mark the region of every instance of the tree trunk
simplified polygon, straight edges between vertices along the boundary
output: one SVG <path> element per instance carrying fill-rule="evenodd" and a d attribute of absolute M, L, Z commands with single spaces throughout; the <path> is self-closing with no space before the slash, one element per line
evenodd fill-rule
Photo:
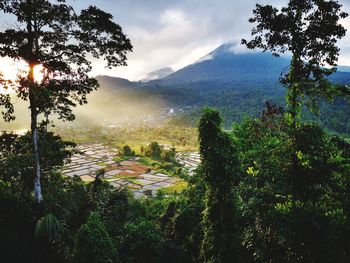
<path fill-rule="evenodd" d="M 29 98 L 31 114 L 31 129 L 33 146 L 34 162 L 34 169 L 35 173 L 34 184 L 34 188 L 35 198 L 38 203 L 41 203 L 43 199 L 41 187 L 41 171 L 40 160 L 38 140 L 38 134 L 37 119 L 38 115 L 37 110 L 35 94 L 33 87 L 30 87 L 29 94 Z M 34 83 L 34 65 L 30 65 L 30 67 L 28 77 L 31 82 Z"/>
<path fill-rule="evenodd" d="M 31 128 L 32 134 L 33 146 L 35 165 L 35 173 L 34 186 L 35 198 L 37 202 L 41 203 L 43 199 L 42 194 L 40 177 L 41 179 L 41 172 L 39 155 L 38 138 L 37 120 L 37 116 L 36 114 L 32 114 L 31 119 Z"/>
<path fill-rule="evenodd" d="M 300 117 L 301 111 L 299 98 L 300 92 L 299 87 L 295 85 L 300 85 L 300 81 L 302 77 L 302 62 L 298 51 L 294 55 L 292 60 L 291 71 L 289 78 L 290 84 L 289 98 L 290 112 L 292 120 L 291 126 L 292 148 L 293 150 L 291 156 L 292 160 L 291 172 L 290 170 L 292 193 L 293 191 L 292 200 L 292 205 L 294 206 L 296 202 L 300 197 L 300 175 L 299 171 L 300 163 L 297 153 L 299 151 L 298 134 L 298 122 Z"/>
<path fill-rule="evenodd" d="M 25 52 L 27 56 L 25 60 L 28 62 L 29 66 L 28 78 L 29 84 L 28 90 L 31 115 L 31 128 L 33 148 L 34 162 L 34 171 L 35 175 L 34 180 L 34 188 L 35 198 L 38 203 L 41 203 L 43 199 L 41 187 L 41 173 L 40 160 L 39 149 L 38 140 L 39 142 L 38 133 L 38 129 L 37 124 L 38 114 L 36 94 L 35 88 L 36 89 L 34 72 L 34 68 L 37 64 L 37 61 L 35 57 L 34 52 L 38 48 L 35 46 L 37 39 L 37 28 L 34 28 L 35 32 L 33 32 L 33 25 L 36 25 L 35 13 L 31 13 L 35 10 L 35 5 L 33 5 L 32 0 L 27 0 L 28 8 L 27 29 L 27 36 L 28 44 L 26 45 Z"/>

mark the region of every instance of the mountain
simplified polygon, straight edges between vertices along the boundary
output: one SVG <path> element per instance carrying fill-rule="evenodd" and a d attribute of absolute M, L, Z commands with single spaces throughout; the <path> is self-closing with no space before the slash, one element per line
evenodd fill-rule
<path fill-rule="evenodd" d="M 196 88 L 200 86 L 212 85 L 221 87 L 231 84 L 249 86 L 252 82 L 257 83 L 263 83 L 268 89 L 267 85 L 276 86 L 282 73 L 285 73 L 288 69 L 290 58 L 286 56 L 275 57 L 270 53 L 255 52 L 245 53 L 234 52 L 235 44 L 227 42 L 193 63 L 179 70 L 174 72 L 172 68 L 167 67 L 148 73 L 146 78 L 139 82 L 133 82 L 126 79 L 106 76 L 98 76 L 97 78 L 102 86 L 113 89 L 113 87 L 124 88 L 139 88 L 170 87 L 174 88 L 179 87 L 185 87 L 188 89 Z M 331 79 L 337 82 L 344 83 L 350 83 L 350 66 L 338 66 L 338 72 L 332 75 Z"/>
<path fill-rule="evenodd" d="M 133 109 L 138 109 L 131 119 L 138 119 L 139 114 L 145 120 L 145 109 L 152 109 L 154 118 L 159 120 L 169 117 L 168 111 L 177 114 L 174 120 L 178 123 L 194 123 L 200 113 L 200 109 L 205 106 L 215 107 L 220 110 L 226 122 L 225 124 L 228 128 L 232 122 L 239 121 L 246 116 L 258 116 L 263 109 L 265 102 L 269 101 L 277 105 L 285 106 L 286 89 L 279 84 L 279 78 L 282 72 L 286 72 L 291 59 L 284 56 L 276 57 L 269 53 L 248 53 L 244 54 L 235 52 L 233 44 L 227 43 L 222 45 L 197 61 L 163 78 L 151 80 L 144 82 L 133 82 L 123 79 L 104 76 L 98 76 L 102 89 L 109 90 L 111 100 L 102 104 L 125 109 L 124 115 L 127 116 L 126 111 Z M 306 111 L 305 116 L 318 122 L 328 129 L 339 132 L 350 132 L 350 104 L 343 98 L 337 98 L 333 104 L 320 100 L 321 115 L 316 118 Z M 332 75 L 330 79 L 337 83 L 350 84 L 350 76 L 349 67 L 340 66 L 339 69 L 344 71 Z M 148 74 L 154 77 L 170 71 L 170 69 L 165 69 Z M 127 100 L 127 104 L 121 103 Z"/>
<path fill-rule="evenodd" d="M 235 44 L 231 43 L 227 43 L 220 46 L 205 56 L 191 64 L 161 79 L 150 80 L 148 84 L 153 85 L 167 86 L 195 84 L 202 83 L 234 83 L 238 84 L 256 82 L 265 82 L 266 86 L 270 85 L 274 86 L 278 81 L 281 74 L 286 72 L 290 63 L 290 57 L 286 56 L 275 57 L 270 53 L 254 52 L 256 53 L 240 53 L 235 51 Z M 350 83 L 350 66 L 338 66 L 338 72 L 332 75 L 331 79 L 338 83 Z"/>
<path fill-rule="evenodd" d="M 187 66 L 160 80 L 162 84 L 181 84 L 208 81 L 233 82 L 237 81 L 239 82 L 249 80 L 276 80 L 281 73 L 289 64 L 288 58 L 282 57 L 275 57 L 268 53 L 236 53 L 234 50 L 234 44 L 229 43 L 222 45 L 202 58 L 192 64 Z"/>
<path fill-rule="evenodd" d="M 339 65 L 341 66 L 337 66 L 338 71 L 341 72 L 350 72 L 350 66 L 343 66 Z"/>
<path fill-rule="evenodd" d="M 102 75 L 98 75 L 100 76 L 96 76 L 96 78 L 98 81 L 100 85 L 104 90 L 117 91 L 121 89 L 127 89 L 139 87 L 137 82 L 133 82 L 123 78 L 114 77 Z"/>
<path fill-rule="evenodd" d="M 146 78 L 143 79 L 142 82 L 147 82 L 153 80 L 161 79 L 166 77 L 174 73 L 174 70 L 170 67 L 164 67 L 166 68 L 159 69 L 155 71 L 153 71 L 147 74 Z"/>

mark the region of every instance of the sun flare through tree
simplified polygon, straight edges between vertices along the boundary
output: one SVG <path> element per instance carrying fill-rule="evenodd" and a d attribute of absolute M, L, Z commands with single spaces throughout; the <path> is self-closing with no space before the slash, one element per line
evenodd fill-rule
<path fill-rule="evenodd" d="M 58 115 L 61 120 L 74 120 L 74 115 L 71 108 L 79 104 L 87 103 L 86 95 L 98 88 L 98 82 L 88 75 L 91 69 L 90 57 L 105 59 L 107 67 L 111 68 L 117 66 L 126 65 L 126 54 L 132 50 L 132 46 L 129 40 L 123 32 L 120 26 L 113 21 L 113 16 L 101 10 L 95 6 L 91 6 L 76 13 L 74 9 L 63 0 L 52 1 L 38 0 L 1 0 L 0 9 L 5 14 L 14 16 L 17 21 L 16 26 L 0 32 L 0 56 L 18 61 L 26 66 L 25 74 L 18 74 L 16 80 L 3 78 L 4 85 L 13 90 L 19 98 L 29 101 L 31 116 L 31 129 L 33 144 L 33 151 L 35 162 L 35 177 L 34 190 L 37 201 L 41 202 L 43 197 L 41 192 L 38 132 L 38 116 L 54 114 Z M 0 104 L 6 108 L 3 114 L 5 120 L 10 121 L 14 119 L 14 110 L 10 94 L 1 93 L 0 98 Z"/>

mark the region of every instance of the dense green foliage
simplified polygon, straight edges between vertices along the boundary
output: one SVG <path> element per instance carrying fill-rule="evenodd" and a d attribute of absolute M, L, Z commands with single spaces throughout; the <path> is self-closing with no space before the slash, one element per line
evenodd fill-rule
<path fill-rule="evenodd" d="M 189 185 L 183 193 L 166 197 L 162 193 L 153 198 L 136 200 L 125 191 L 119 192 L 99 177 L 92 183 L 85 184 L 78 178 L 64 178 L 55 172 L 70 151 L 64 149 L 69 145 L 56 136 L 46 135 L 51 145 L 57 145 L 52 151 L 52 157 L 47 156 L 43 188 L 46 197 L 42 206 L 37 205 L 32 194 L 32 185 L 29 180 L 33 167 L 25 165 L 31 157 L 30 146 L 30 135 L 16 137 L 5 133 L 1 140 L 1 162 L 3 163 L 0 180 L 0 240 L 2 257 L 11 262 L 39 261 L 48 262 L 267 262 L 348 262 L 350 258 L 350 244 L 347 237 L 350 233 L 349 195 L 350 175 L 350 144 L 338 137 L 330 135 L 314 124 L 304 124 L 298 130 L 299 146 L 297 155 L 301 164 L 296 178 L 291 178 L 288 171 L 293 168 L 291 160 L 293 140 L 281 109 L 269 105 L 260 118 L 254 119 L 248 118 L 234 128 L 231 134 L 222 131 L 220 125 L 221 119 L 216 111 L 207 110 L 201 120 L 199 128 L 202 163 L 195 176 L 189 178 Z M 10 149 L 8 143 L 10 139 L 16 141 Z M 153 143 L 156 153 L 159 148 Z"/>
<path fill-rule="evenodd" d="M 176 154 L 176 151 L 174 147 L 170 148 L 171 149 L 166 149 L 157 142 L 153 142 L 151 143 L 143 149 L 143 151 L 144 155 L 152 158 L 156 160 L 160 160 L 168 162 L 176 162 L 175 158 Z"/>
<path fill-rule="evenodd" d="M 79 262 L 83 263 L 92 262 L 90 263 L 97 262 L 105 263 L 110 262 L 115 262 L 115 258 L 117 257 L 116 249 L 100 217 L 99 214 L 94 212 L 90 214 L 86 224 L 83 224 L 78 231 L 75 239 L 75 244 L 73 252 L 73 262 Z"/>
<path fill-rule="evenodd" d="M 125 156 L 133 156 L 135 155 L 135 151 L 133 151 L 129 145 L 124 145 L 122 149 L 122 155 Z"/>
<path fill-rule="evenodd" d="M 320 263 L 350 263 L 350 142 L 336 135 L 330 134 L 315 123 L 303 122 L 289 97 L 290 108 L 286 110 L 268 103 L 258 118 L 245 118 L 230 131 L 223 130 L 221 116 L 217 110 L 205 109 L 198 124 L 198 140 L 201 157 L 201 163 L 193 176 L 188 178 L 188 186 L 181 194 L 160 192 L 154 197 L 135 198 L 127 189 L 112 187 L 103 177 L 104 171 L 99 171 L 92 182 L 86 184 L 78 177 L 63 177 L 59 171 L 74 151 L 74 144 L 63 140 L 59 136 L 40 128 L 38 134 L 40 149 L 46 153 L 40 155 L 42 166 L 42 190 L 45 197 L 41 203 L 37 202 L 32 183 L 36 170 L 33 159 L 37 157 L 33 149 L 32 132 L 21 136 L 5 133 L 0 136 L 0 248 L 1 260 L 5 262 L 124 262 L 128 263 L 179 262 L 199 262 L 222 263 L 236 262 L 279 263 L 315 262 Z M 265 18 L 280 18 L 275 25 L 283 22 L 286 15 L 300 26 L 300 14 L 317 9 L 310 17 L 311 25 L 318 15 L 329 15 L 330 9 L 336 12 L 326 17 L 336 23 L 341 8 L 336 1 L 303 1 L 290 0 L 290 5 L 279 13 L 272 7 L 257 6 L 255 22 L 261 22 L 260 29 L 264 28 Z M 319 61 L 300 62 L 301 54 L 293 55 L 291 71 L 296 70 L 312 73 L 306 76 L 290 73 L 288 97 L 296 94 L 295 100 L 302 109 L 305 93 L 311 98 L 324 87 L 317 85 L 330 84 L 322 78 L 327 74 L 320 66 Z M 169 164 L 177 168 L 175 148 L 168 149 L 155 141 L 142 147 L 140 161 L 148 162 L 153 161 L 162 168 Z M 259 38 L 250 45 L 266 48 L 285 48 L 285 43 L 280 47 L 274 42 L 273 28 L 267 27 L 268 44 L 262 47 Z M 337 48 L 333 45 L 324 47 L 324 53 L 336 57 Z M 134 155 L 132 148 L 124 144 L 123 155 Z M 305 49 L 306 55 L 313 52 L 308 35 Z M 314 26 L 318 29 L 334 29 L 323 22 Z M 165 136 L 175 132 L 158 129 L 158 133 Z M 342 27 L 334 28 L 340 30 L 336 36 L 342 36 Z M 303 86 L 308 79 L 310 85 Z"/>
<path fill-rule="evenodd" d="M 300 164 L 297 173 L 290 173 L 290 169 L 295 169 L 292 162 L 293 150 L 293 139 L 289 134 L 289 129 L 284 120 L 281 116 L 273 116 L 266 121 L 247 120 L 235 130 L 235 135 L 241 146 L 241 159 L 245 175 L 240 184 L 240 194 L 242 198 L 243 214 L 247 222 L 242 239 L 243 244 L 250 250 L 258 262 L 333 262 L 347 262 L 349 256 L 342 235 L 342 229 L 347 227 L 345 222 L 347 201 L 338 199 L 347 184 L 349 169 L 344 153 L 347 147 L 339 138 L 330 136 L 325 133 L 317 126 L 306 124 L 299 128 L 297 133 L 300 139 L 299 150 L 297 154 Z"/>

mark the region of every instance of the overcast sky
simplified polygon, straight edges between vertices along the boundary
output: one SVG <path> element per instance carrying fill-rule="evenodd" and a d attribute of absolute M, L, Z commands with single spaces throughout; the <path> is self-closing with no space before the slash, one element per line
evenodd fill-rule
<path fill-rule="evenodd" d="M 94 74 L 102 73 L 136 80 L 144 78 L 148 72 L 169 66 L 176 70 L 189 64 L 204 56 L 220 45 L 227 42 L 235 42 L 239 43 L 242 37 L 248 35 L 251 26 L 247 21 L 257 0 L 141 0 L 103 0 L 98 2 L 98 6 L 114 15 L 116 21 L 123 27 L 124 31 L 130 38 L 134 46 L 134 52 L 129 56 L 128 67 L 115 69 L 111 71 L 104 70 L 102 62 L 94 64 Z M 285 1 L 279 0 L 263 0 L 259 3 L 270 3 L 279 5 Z M 80 8 L 87 3 L 94 3 L 90 0 L 77 2 Z"/>
<path fill-rule="evenodd" d="M 113 14 L 116 22 L 120 24 L 131 40 L 134 47 L 134 52 L 128 56 L 128 66 L 111 70 L 105 70 L 103 62 L 97 60 L 93 66 L 93 75 L 105 74 L 137 80 L 144 78 L 148 72 L 169 66 L 173 68 L 178 69 L 191 63 L 202 57 L 223 43 L 230 42 L 239 43 L 242 38 L 249 36 L 252 25 L 247 22 L 256 3 L 269 4 L 280 6 L 285 4 L 287 0 L 101 0 L 97 1 L 89 0 L 70 0 L 76 8 L 84 8 L 91 4 L 96 5 L 102 9 Z M 342 50 L 339 64 L 350 65 L 350 19 L 346 19 L 343 24 L 349 29 L 349 35 L 339 43 Z M 344 10 L 350 13 L 350 0 L 339 0 L 344 6 Z M 244 53 L 244 48 L 238 45 L 237 50 Z"/>

